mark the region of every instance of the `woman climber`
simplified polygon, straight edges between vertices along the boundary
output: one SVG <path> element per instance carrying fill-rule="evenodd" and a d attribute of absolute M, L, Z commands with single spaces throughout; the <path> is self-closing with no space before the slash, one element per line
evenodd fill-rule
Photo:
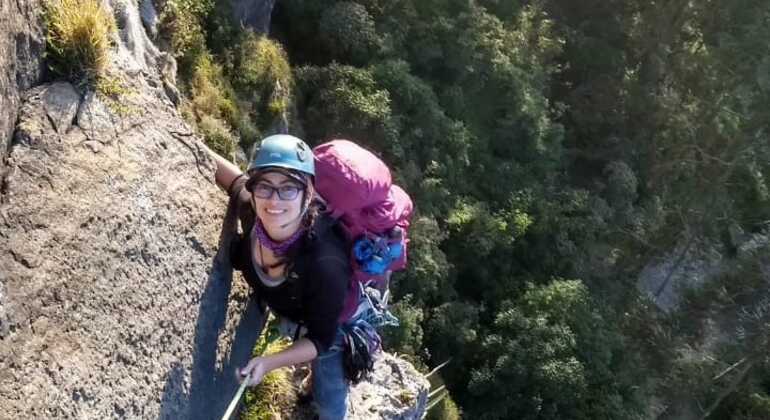
<path fill-rule="evenodd" d="M 345 239 L 334 227 L 335 223 L 323 210 L 322 202 L 316 194 L 313 183 L 315 174 L 312 150 L 301 140 L 291 135 L 274 135 L 264 139 L 244 175 L 236 166 L 219 156 L 214 155 L 217 165 L 215 177 L 218 184 L 236 200 L 244 234 L 232 243 L 231 252 L 233 267 L 241 272 L 261 302 L 266 304 L 275 314 L 298 325 L 292 345 L 281 352 L 251 359 L 239 372 L 249 385 L 257 385 L 270 370 L 311 361 L 313 398 L 320 419 L 342 419 L 346 417 L 346 403 L 349 384 L 345 374 L 342 348 L 343 334 L 339 322 L 352 273 Z"/>

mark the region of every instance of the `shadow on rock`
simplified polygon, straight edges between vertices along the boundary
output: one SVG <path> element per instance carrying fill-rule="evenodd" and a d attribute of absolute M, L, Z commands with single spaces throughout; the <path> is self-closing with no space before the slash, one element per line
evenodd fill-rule
<path fill-rule="evenodd" d="M 172 365 L 166 377 L 159 416 L 160 419 L 210 419 L 221 418 L 239 386 L 235 376 L 235 370 L 245 365 L 249 359 L 253 346 L 261 331 L 263 319 L 259 306 L 251 298 L 241 316 L 229 346 L 229 353 L 226 357 L 218 355 L 220 335 L 226 326 L 228 301 L 232 285 L 232 270 L 223 268 L 225 264 L 215 262 L 212 268 L 212 273 L 201 296 L 193 343 L 193 357 L 190 375 L 191 381 L 188 392 L 184 382 L 185 374 L 184 367 L 179 363 Z"/>

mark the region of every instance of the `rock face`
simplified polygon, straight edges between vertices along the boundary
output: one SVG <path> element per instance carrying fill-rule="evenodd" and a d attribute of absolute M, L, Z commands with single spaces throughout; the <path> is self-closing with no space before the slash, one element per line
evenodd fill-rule
<path fill-rule="evenodd" d="M 351 386 L 348 401 L 347 419 L 354 420 L 388 419 L 395 420 L 422 420 L 427 407 L 430 384 L 426 378 L 415 369 L 413 365 L 391 354 L 382 352 L 375 359 L 374 370 L 366 379 L 355 385 Z M 310 404 L 301 403 L 287 411 L 278 413 L 275 418 L 282 418 L 300 420 L 311 420 L 315 419 L 315 413 Z M 304 368 L 293 372 L 293 394 L 287 397 L 282 397 L 287 401 L 296 401 L 301 400 L 297 394 L 303 387 L 302 383 L 308 373 Z"/>
<path fill-rule="evenodd" d="M 429 383 L 412 365 L 388 353 L 383 353 L 375 364 L 375 369 L 370 378 L 352 387 L 349 398 L 348 414 L 351 420 L 363 420 L 376 418 L 387 419 L 412 420 L 421 420 L 425 412 L 428 400 Z"/>
<path fill-rule="evenodd" d="M 646 265 L 639 275 L 637 282 L 638 290 L 649 297 L 663 311 L 670 312 L 678 308 L 683 292 L 689 288 L 699 287 L 709 278 L 719 273 L 723 268 L 723 252 L 717 249 L 715 245 L 694 239 L 678 247 L 659 262 L 654 262 Z"/>
<path fill-rule="evenodd" d="M 175 114 L 160 89 L 149 86 L 142 77 L 125 81 L 134 94 L 123 100 L 127 115 L 118 115 L 91 92 L 83 97 L 67 82 L 36 87 L 27 93 L 21 110 L 0 207 L 0 265 L 2 269 L 0 371 L 0 418 L 211 418 L 221 414 L 237 385 L 231 372 L 245 363 L 261 326 L 258 308 L 248 307 L 245 288 L 214 263 L 226 199 L 213 182 L 213 167 L 198 140 Z"/>
<path fill-rule="evenodd" d="M 232 0 L 231 3 L 234 19 L 245 27 L 250 28 L 256 32 L 267 34 L 269 31 L 272 11 L 275 4 L 275 0 Z"/>
<path fill-rule="evenodd" d="M 258 309 L 247 302 L 245 286 L 214 262 L 226 200 L 213 181 L 214 168 L 199 140 L 181 120 L 169 99 L 159 63 L 165 56 L 148 41 L 134 1 L 116 0 L 109 4 L 121 28 L 113 55 L 112 76 L 118 78 L 126 91 L 117 101 L 104 100 L 92 92 L 79 92 L 65 82 L 35 87 L 24 94 L 13 141 L 0 182 L 0 410 L 0 418 L 213 418 L 221 415 L 237 386 L 232 371 L 245 363 L 262 324 Z M 34 72 L 23 70 L 38 67 L 44 44 L 30 41 L 39 30 L 18 31 L 17 51 L 4 66 L 1 81 L 12 90 L 32 85 Z M 34 3 L 20 11 L 21 1 L 11 10 L 4 0 L 0 18 L 4 22 L 34 22 Z M 7 117 L 12 104 L 2 107 L 3 117 L 16 121 L 16 111 Z M 4 95 L 0 100 L 14 101 L 13 95 Z"/>
<path fill-rule="evenodd" d="M 637 289 L 651 299 L 658 308 L 668 313 L 676 310 L 681 302 L 682 296 L 686 290 L 700 287 L 707 282 L 724 273 L 729 273 L 734 269 L 730 266 L 738 263 L 743 258 L 749 258 L 755 253 L 767 248 L 770 243 L 770 231 L 748 234 L 742 232 L 736 233 L 731 245 L 735 248 L 735 257 L 727 257 L 730 253 L 723 244 L 699 238 L 694 238 L 681 244 L 658 261 L 647 264 L 640 273 L 637 282 Z"/>
<path fill-rule="evenodd" d="M 115 40 L 118 50 L 115 59 L 120 68 L 130 73 L 139 72 L 144 72 L 148 74 L 154 74 L 157 70 L 159 57 L 163 54 L 150 40 L 145 30 L 146 26 L 143 22 L 136 0 L 111 0 L 109 4 L 115 17 L 119 30 Z M 151 19 L 150 5 L 143 8 L 145 19 Z"/>
<path fill-rule="evenodd" d="M 36 0 L 22 1 L 0 0 L 0 152 L 4 157 L 10 142 L 17 116 L 21 92 L 38 82 L 43 74 L 42 56 L 45 46 L 41 16 L 41 2 Z M 3 162 L 0 158 L 0 173 L 3 169 Z"/>

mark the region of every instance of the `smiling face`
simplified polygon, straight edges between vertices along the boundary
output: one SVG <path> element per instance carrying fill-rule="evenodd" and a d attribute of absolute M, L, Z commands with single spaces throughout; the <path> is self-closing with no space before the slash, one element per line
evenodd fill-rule
<path fill-rule="evenodd" d="M 256 214 L 272 239 L 278 241 L 288 238 L 298 229 L 301 223 L 302 202 L 304 198 L 304 187 L 298 182 L 279 172 L 262 173 L 252 189 L 252 196 Z"/>

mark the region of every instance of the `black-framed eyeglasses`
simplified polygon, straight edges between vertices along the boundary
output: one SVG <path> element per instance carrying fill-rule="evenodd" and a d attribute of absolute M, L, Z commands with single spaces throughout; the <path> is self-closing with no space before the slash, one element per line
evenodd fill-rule
<path fill-rule="evenodd" d="M 274 187 L 269 184 L 260 182 L 256 184 L 252 190 L 252 193 L 257 197 L 263 199 L 271 199 L 274 193 L 277 193 L 280 200 L 285 201 L 291 201 L 297 198 L 302 189 L 298 186 L 291 184 L 283 185 L 278 187 Z"/>

